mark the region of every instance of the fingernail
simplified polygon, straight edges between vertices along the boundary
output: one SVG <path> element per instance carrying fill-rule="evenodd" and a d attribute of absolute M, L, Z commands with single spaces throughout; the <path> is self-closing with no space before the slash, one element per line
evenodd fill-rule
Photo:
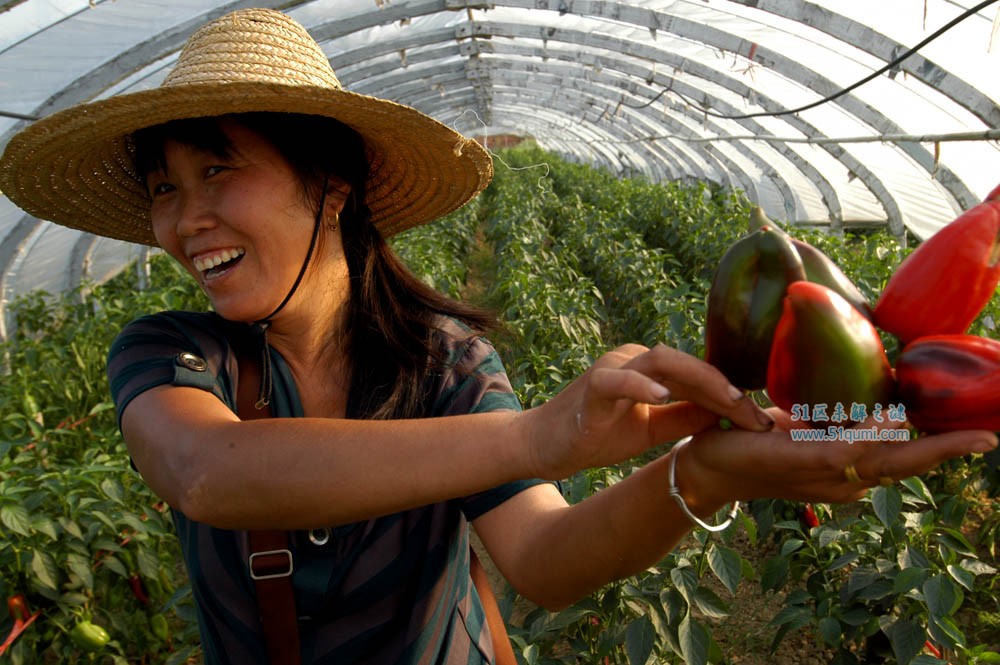
<path fill-rule="evenodd" d="M 730 385 L 728 389 L 728 392 L 732 400 L 738 400 L 743 399 L 746 395 L 743 391 L 734 386 Z"/>
<path fill-rule="evenodd" d="M 654 382 L 651 387 L 651 392 L 656 400 L 661 403 L 668 401 L 670 397 L 670 393 L 669 389 L 661 384 Z"/>
<path fill-rule="evenodd" d="M 985 453 L 993 451 L 997 446 L 997 440 L 995 436 L 994 438 L 980 440 L 972 447 L 975 452 Z"/>

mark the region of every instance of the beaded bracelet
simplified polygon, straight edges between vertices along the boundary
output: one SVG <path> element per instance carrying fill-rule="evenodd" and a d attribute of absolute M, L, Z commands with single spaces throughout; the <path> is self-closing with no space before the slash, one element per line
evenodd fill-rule
<path fill-rule="evenodd" d="M 728 514 L 728 518 L 723 523 L 716 525 L 710 525 L 695 515 L 690 510 L 676 485 L 675 476 L 676 461 L 681 448 L 690 441 L 693 437 L 689 436 L 682 439 L 675 444 L 672 451 L 669 472 L 669 492 L 689 519 L 699 526 L 709 531 L 718 532 L 727 528 L 734 520 L 739 510 L 740 505 L 738 501 L 735 501 L 732 508 Z"/>

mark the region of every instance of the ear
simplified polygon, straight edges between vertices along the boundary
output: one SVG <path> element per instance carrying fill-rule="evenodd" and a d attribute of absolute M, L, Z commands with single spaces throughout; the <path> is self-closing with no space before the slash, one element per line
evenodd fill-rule
<path fill-rule="evenodd" d="M 324 214 L 328 216 L 337 215 L 342 211 L 351 192 L 351 187 L 347 182 L 340 179 L 335 176 L 330 176 L 327 181 L 327 188 L 325 202 L 325 209 Z"/>

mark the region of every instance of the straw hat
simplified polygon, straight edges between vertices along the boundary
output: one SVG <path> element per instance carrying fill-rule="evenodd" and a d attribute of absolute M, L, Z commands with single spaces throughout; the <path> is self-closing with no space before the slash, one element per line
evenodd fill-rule
<path fill-rule="evenodd" d="M 492 162 L 481 145 L 408 106 L 343 90 L 322 50 L 300 24 L 276 10 L 251 9 L 232 12 L 205 25 L 190 37 L 174 68 L 159 88 L 127 94 L 73 107 L 44 118 L 27 127 L 10 141 L 0 162 L 0 190 L 22 209 L 41 219 L 104 236 L 156 246 L 149 216 L 149 197 L 134 168 L 129 136 L 136 130 L 176 119 L 255 111 L 307 113 L 335 118 L 358 131 L 365 140 L 371 165 L 367 199 L 375 224 L 387 236 L 447 214 L 467 202 L 487 185 L 492 176 Z"/>

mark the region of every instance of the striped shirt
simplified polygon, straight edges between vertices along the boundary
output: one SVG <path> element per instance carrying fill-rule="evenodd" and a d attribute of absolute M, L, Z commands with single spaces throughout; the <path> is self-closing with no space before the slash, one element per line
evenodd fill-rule
<path fill-rule="evenodd" d="M 294 563 L 293 576 L 304 664 L 492 664 L 493 652 L 484 612 L 469 575 L 469 522 L 539 481 L 520 481 L 477 494 L 365 521 L 321 530 L 291 532 Z M 230 341 L 246 331 L 246 325 L 230 323 L 211 313 L 166 312 L 133 320 L 114 341 L 109 353 L 108 374 L 119 417 L 133 398 L 152 387 L 168 384 L 197 387 L 213 393 L 235 412 L 237 363 Z M 205 660 L 207 664 L 264 665 L 267 661 L 248 563 L 247 532 L 221 529 L 193 521 L 175 509 L 173 515 L 195 600 Z M 447 319 L 437 333 L 450 361 L 437 376 L 429 417 L 520 408 L 497 353 L 485 339 L 471 335 L 458 323 Z M 275 417 L 302 417 L 302 409 L 291 374 L 281 355 L 272 349 L 273 383 L 272 411 Z"/>

